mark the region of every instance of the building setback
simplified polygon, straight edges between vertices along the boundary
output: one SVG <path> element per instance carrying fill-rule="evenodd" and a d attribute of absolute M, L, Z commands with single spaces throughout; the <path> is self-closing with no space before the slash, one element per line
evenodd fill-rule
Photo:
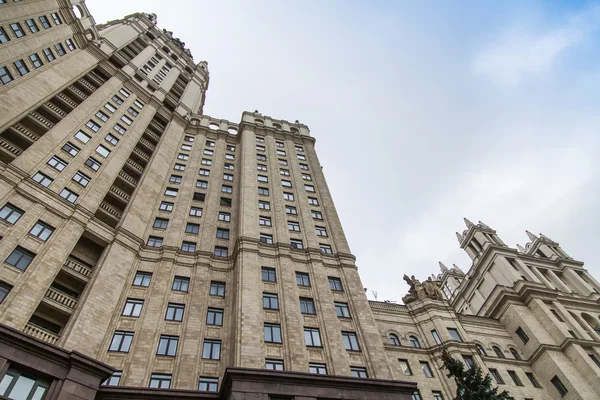
<path fill-rule="evenodd" d="M 138 13 L 97 26 L 83 2 L 58 0 L 0 1 L 0 259 L 0 396 L 18 399 L 111 399 L 186 398 L 267 400 L 368 399 L 452 399 L 456 388 L 440 369 L 441 350 L 479 365 L 516 399 L 596 399 L 600 389 L 600 299 L 598 282 L 548 237 L 531 235 L 526 248 L 509 249 L 488 225 L 468 223 L 458 241 L 474 261 L 468 272 L 441 265 L 443 273 L 423 282 L 405 277 L 411 289 L 403 305 L 368 301 L 320 165 L 308 126 L 246 111 L 238 124 L 202 114 L 210 77 L 206 61 L 195 63 L 184 42 L 156 26 L 157 15 Z"/>

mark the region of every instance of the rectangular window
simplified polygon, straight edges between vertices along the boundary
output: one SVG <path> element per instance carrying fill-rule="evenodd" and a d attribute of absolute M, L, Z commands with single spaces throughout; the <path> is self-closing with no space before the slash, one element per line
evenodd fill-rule
<path fill-rule="evenodd" d="M 288 164 L 287 160 L 283 159 L 278 159 L 279 166 L 280 165 L 284 166 L 288 166 Z"/>
<path fill-rule="evenodd" d="M 534 375 L 534 374 L 530 372 L 527 372 L 525 373 L 528 378 L 533 386 L 536 388 L 542 388 L 542 387 L 537 379 Z"/>
<path fill-rule="evenodd" d="M 169 389 L 171 384 L 172 376 L 171 374 L 159 374 L 155 373 L 151 375 L 151 377 L 149 385 L 150 388 Z"/>
<path fill-rule="evenodd" d="M 0 28 L 0 43 L 5 43 L 9 41 L 11 41 L 10 40 L 7 35 L 5 30 L 1 27 Z"/>
<path fill-rule="evenodd" d="M 262 137 L 258 137 L 257 135 L 256 140 L 256 142 L 261 143 L 265 143 L 265 139 Z"/>
<path fill-rule="evenodd" d="M 289 231 L 300 232 L 300 227 L 299 223 L 292 221 L 288 221 L 288 229 Z"/>
<path fill-rule="evenodd" d="M 259 195 L 268 196 L 269 194 L 269 189 L 267 188 L 262 187 L 258 187 L 258 193 Z"/>
<path fill-rule="evenodd" d="M 164 201 L 160 203 L 159 210 L 163 211 L 170 212 L 172 211 L 174 207 L 174 203 Z"/>
<path fill-rule="evenodd" d="M 334 277 L 328 277 L 329 285 L 331 290 L 334 291 L 343 291 L 343 287 L 340 278 Z"/>
<path fill-rule="evenodd" d="M 91 120 L 90 119 L 87 123 L 86 121 L 86 126 L 94 132 L 98 132 L 99 131 L 101 127 L 98 124 Z"/>
<path fill-rule="evenodd" d="M 276 282 L 276 270 L 273 268 L 265 267 L 261 267 L 261 273 L 262 281 L 265 282 Z"/>
<path fill-rule="evenodd" d="M 320 363 L 309 363 L 309 372 L 315 374 L 323 375 L 327 375 L 327 371 L 326 364 Z"/>
<path fill-rule="evenodd" d="M 412 375 L 412 373 L 408 360 L 404 359 L 400 359 L 398 360 L 399 362 L 400 368 L 403 374 L 403 375 L 408 376 Z"/>
<path fill-rule="evenodd" d="M 325 237 L 329 236 L 327 234 L 327 232 L 325 227 L 316 226 L 316 235 L 318 236 Z"/>
<path fill-rule="evenodd" d="M 101 156 L 104 158 L 106 158 L 109 156 L 110 152 L 111 151 L 102 145 L 99 145 L 96 149 L 95 151 Z"/>
<path fill-rule="evenodd" d="M 304 155 L 298 154 L 297 157 L 299 160 L 304 160 L 302 161 L 306 160 L 306 157 Z"/>
<path fill-rule="evenodd" d="M 285 151 L 281 150 L 277 150 L 277 155 L 282 156 L 286 156 L 286 155 Z"/>
<path fill-rule="evenodd" d="M 442 344 L 442 342 L 436 330 L 431 330 L 431 333 L 433 337 L 436 344 Z"/>
<path fill-rule="evenodd" d="M 220 200 L 220 205 L 223 206 L 231 207 L 232 205 L 232 199 L 223 197 L 221 197 Z"/>
<path fill-rule="evenodd" d="M 209 294 L 212 296 L 217 296 L 224 297 L 226 284 L 223 282 L 211 281 L 210 292 Z"/>
<path fill-rule="evenodd" d="M 169 220 L 164 218 L 156 218 L 153 225 L 153 228 L 158 229 L 166 229 L 168 225 Z"/>
<path fill-rule="evenodd" d="M 305 327 L 304 329 L 304 333 L 305 341 L 306 345 L 310 347 L 322 347 L 320 335 L 320 332 L 318 328 L 309 328 Z"/>
<path fill-rule="evenodd" d="M 30 72 L 28 68 L 22 59 L 14 62 L 14 65 L 18 71 L 21 76 L 23 76 Z"/>
<path fill-rule="evenodd" d="M 199 175 L 204 176 L 209 176 L 210 174 L 210 170 L 204 169 L 200 169 L 199 171 Z"/>
<path fill-rule="evenodd" d="M 61 197 L 70 202 L 73 203 L 78 199 L 78 195 L 69 189 L 65 188 L 58 194 L 61 196 Z"/>
<path fill-rule="evenodd" d="M 37 54 L 38 53 L 34 53 L 29 56 L 29 58 L 32 64 L 36 69 L 42 67 L 43 65 L 43 63 Z"/>
<path fill-rule="evenodd" d="M 206 194 L 205 193 L 195 192 L 194 192 L 193 196 L 193 200 L 196 201 L 204 202 Z"/>
<path fill-rule="evenodd" d="M 268 343 L 282 343 L 281 329 L 280 324 L 268 323 L 264 323 L 264 341 Z"/>
<path fill-rule="evenodd" d="M 231 215 L 230 213 L 222 212 L 220 211 L 218 216 L 218 220 L 221 221 L 226 222 L 230 222 L 231 220 Z"/>
<path fill-rule="evenodd" d="M 232 194 L 233 190 L 233 187 L 228 185 L 222 185 L 222 187 L 221 191 L 224 193 Z"/>
<path fill-rule="evenodd" d="M 270 210 L 270 203 L 268 202 L 259 200 L 258 203 L 258 208 L 261 209 Z"/>
<path fill-rule="evenodd" d="M 187 136 L 187 134 L 184 138 L 185 141 L 190 142 L 194 142 L 194 137 L 192 136 Z"/>
<path fill-rule="evenodd" d="M 257 179 L 258 179 L 259 182 L 267 183 L 268 181 L 268 177 L 263 175 L 258 175 Z"/>
<path fill-rule="evenodd" d="M 266 161 L 266 157 L 265 155 L 257 154 L 257 157 L 256 155 L 257 160 L 262 161 Z"/>
<path fill-rule="evenodd" d="M 291 206 L 287 205 L 285 207 L 286 214 L 293 215 L 297 215 L 297 210 L 295 206 Z"/>
<path fill-rule="evenodd" d="M 205 392 L 211 392 L 215 393 L 218 392 L 218 378 L 206 377 L 199 377 L 198 391 Z"/>
<path fill-rule="evenodd" d="M 19 23 L 11 23 L 10 26 L 15 36 L 15 37 L 19 38 L 25 36 L 25 33 Z"/>
<path fill-rule="evenodd" d="M 137 117 L 139 114 L 139 112 L 133 108 L 131 107 L 129 107 L 127 111 L 128 113 L 134 117 Z M 191 150 L 191 146 L 188 147 L 190 147 L 189 150 Z M 183 150 L 183 146 L 182 144 L 182 148 Z"/>
<path fill-rule="evenodd" d="M 452 339 L 458 342 L 462 342 L 462 339 L 457 329 L 453 328 L 447 328 L 450 335 Z"/>
<path fill-rule="evenodd" d="M 172 290 L 176 291 L 187 292 L 188 292 L 189 287 L 190 279 L 187 277 L 176 276 L 173 281 Z"/>
<path fill-rule="evenodd" d="M 122 105 L 123 104 L 123 100 L 119 97 L 120 96 L 114 95 L 112 98 L 113 101 L 119 105 Z"/>
<path fill-rule="evenodd" d="M 223 324 L 223 309 L 217 308 L 208 308 L 206 324 L 209 325 L 222 326 Z"/>
<path fill-rule="evenodd" d="M 104 106 L 104 108 L 108 110 L 110 113 L 114 113 L 117 110 L 115 106 L 114 106 L 110 103 L 106 103 Z"/>
<path fill-rule="evenodd" d="M 473 368 L 475 364 L 474 360 L 472 356 L 464 355 L 463 356 L 464 362 L 467 367 L 467 369 L 469 369 Z"/>
<path fill-rule="evenodd" d="M 18 245 L 7 258 L 4 262 L 15 267 L 23 271 L 25 271 L 32 261 L 35 256 L 35 254 L 24 248 Z"/>
<path fill-rule="evenodd" d="M 290 245 L 292 248 L 299 249 L 303 249 L 303 241 L 298 239 L 290 239 Z"/>
<path fill-rule="evenodd" d="M 53 181 L 53 179 L 52 179 L 46 175 L 40 172 L 37 172 L 32 178 L 34 181 L 40 184 L 45 187 L 48 187 Z"/>
<path fill-rule="evenodd" d="M 270 370 L 283 371 L 284 369 L 284 364 L 283 360 L 266 359 L 265 362 L 265 369 Z"/>
<path fill-rule="evenodd" d="M 186 252 L 190 252 L 192 253 L 196 251 L 196 243 L 194 242 L 184 241 L 182 242 L 181 251 Z"/>
<path fill-rule="evenodd" d="M 234 170 L 234 165 L 229 163 L 225 163 L 224 165 L 224 169 L 229 170 Z"/>
<path fill-rule="evenodd" d="M 9 367 L 0 384 L 0 393 L 3 399 L 31 399 L 36 400 L 44 398 L 44 397 L 50 386 L 51 382 L 45 379 L 39 378 L 28 373 L 23 373 L 20 371 Z"/>
<path fill-rule="evenodd" d="M 170 321 L 181 322 L 183 319 L 183 317 L 185 309 L 185 305 L 183 304 L 169 303 L 166 311 L 165 320 Z"/>
<path fill-rule="evenodd" d="M 0 219 L 12 225 L 17 222 L 24 213 L 25 212 L 9 203 L 6 203 L 0 210 Z"/>
<path fill-rule="evenodd" d="M 59 13 L 51 13 L 52 18 L 55 23 L 55 25 L 59 25 L 63 23 L 62 22 L 58 14 Z"/>
<path fill-rule="evenodd" d="M 230 174 L 226 174 L 226 172 L 223 176 L 223 180 L 229 181 L 233 181 L 234 176 Z"/>
<path fill-rule="evenodd" d="M 113 129 L 120 134 L 123 135 L 125 134 L 126 130 L 124 127 L 117 123 L 117 124 L 114 125 Z"/>
<path fill-rule="evenodd" d="M 286 176 L 290 176 L 289 170 L 285 169 L 280 169 L 280 175 Z"/>
<path fill-rule="evenodd" d="M 179 339 L 179 337 L 177 336 L 161 335 L 156 355 L 172 356 L 172 357 L 176 356 Z"/>
<path fill-rule="evenodd" d="M 106 122 L 109 118 L 109 116 L 105 114 L 105 113 L 101 111 L 97 111 L 95 115 L 97 118 L 104 122 Z"/>
<path fill-rule="evenodd" d="M 493 378 L 497 384 L 505 384 L 505 383 L 502 377 L 497 369 L 489 368 L 490 373 Z"/>
<path fill-rule="evenodd" d="M 308 197 L 309 204 L 312 205 L 318 206 L 319 204 L 318 199 L 313 197 Z"/>
<path fill-rule="evenodd" d="M 230 154 L 226 153 L 225 156 L 226 159 L 231 160 L 235 160 L 235 156 L 232 154 Z"/>
<path fill-rule="evenodd" d="M 178 189 L 167 187 L 164 193 L 165 196 L 176 197 L 178 193 Z"/>
<path fill-rule="evenodd" d="M 236 147 L 232 145 L 227 145 L 226 147 L 227 151 L 235 151 L 236 149 Z"/>
<path fill-rule="evenodd" d="M 181 183 L 182 179 L 182 176 L 178 175 L 171 175 L 169 179 L 169 182 L 172 183 Z"/>
<path fill-rule="evenodd" d="M 307 174 L 302 174 L 302 178 L 305 180 L 312 181 L 312 179 L 311 175 Z"/>
<path fill-rule="evenodd" d="M 309 273 L 297 272 L 295 273 L 297 285 L 300 286 L 309 287 L 311 286 L 310 282 Z"/>
<path fill-rule="evenodd" d="M 84 132 L 80 130 L 75 134 L 75 138 L 85 144 L 88 143 L 91 138 L 92 137 L 88 135 Z"/>
<path fill-rule="evenodd" d="M 122 371 L 115 371 L 112 375 L 101 383 L 101 385 L 106 386 L 118 386 L 120 382 L 120 380 L 122 376 Z"/>
<path fill-rule="evenodd" d="M 115 331 L 113 338 L 109 347 L 109 351 L 120 352 L 129 352 L 134 335 L 134 332 L 119 331 Z"/>
<path fill-rule="evenodd" d="M 529 341 L 529 337 L 521 327 L 518 327 L 516 331 L 516 333 L 523 342 L 525 344 Z"/>
<path fill-rule="evenodd" d="M 39 20 L 44 28 L 45 29 L 49 29 L 51 26 L 47 17 L 44 15 L 39 17 Z"/>
<path fill-rule="evenodd" d="M 564 397 L 568 392 L 567 388 L 564 385 L 560 379 L 555 375 L 551 380 L 551 382 L 559 393 L 561 397 Z"/>
<path fill-rule="evenodd" d="M 600 368 L 600 361 L 596 356 L 595 354 L 589 353 L 588 354 L 588 355 L 593 362 L 594 362 L 596 366 Z"/>
<path fill-rule="evenodd" d="M 34 226 L 33 226 L 29 232 L 29 235 L 36 237 L 41 240 L 45 241 L 50 237 L 54 230 L 54 228 L 47 224 L 42 221 L 38 220 Z"/>
<path fill-rule="evenodd" d="M 420 364 L 423 372 L 426 377 L 428 378 L 432 378 L 433 376 L 433 374 L 428 362 L 426 361 L 419 361 Z"/>
<path fill-rule="evenodd" d="M 515 371 L 507 370 L 508 373 L 511 378 L 515 384 L 515 385 L 520 386 L 524 386 L 522 382 L 519 377 Z"/>
<path fill-rule="evenodd" d="M 221 344 L 221 340 L 205 339 L 203 345 L 202 358 L 207 359 L 220 360 Z"/>
<path fill-rule="evenodd" d="M 285 192 L 283 194 L 284 200 L 291 201 L 295 201 L 293 193 Z"/>
<path fill-rule="evenodd" d="M 152 247 L 161 247 L 163 242 L 163 238 L 161 237 L 153 236 L 149 236 L 148 240 L 147 241 L 147 246 Z"/>
<path fill-rule="evenodd" d="M 85 165 L 94 171 L 98 171 L 100 169 L 101 165 L 102 164 L 90 156 L 85 162 Z"/>
<path fill-rule="evenodd" d="M 295 149 L 297 151 L 304 152 L 304 150 L 301 146 L 297 146 L 296 144 Z"/>
<path fill-rule="evenodd" d="M 229 239 L 229 229 L 219 228 L 217 228 L 216 237 L 217 238 L 221 239 L 225 239 L 225 240 Z"/>
<path fill-rule="evenodd" d="M 276 146 L 279 147 L 284 147 L 284 143 L 279 141 L 276 141 Z"/>
<path fill-rule="evenodd" d="M 417 390 L 413 392 L 411 398 L 413 400 L 422 400 L 422 398 L 419 390 Z"/>
<path fill-rule="evenodd" d="M 122 314 L 123 316 L 138 317 L 140 316 L 143 307 L 144 301 L 145 300 L 134 299 L 128 298 L 126 301 Z"/>
<path fill-rule="evenodd" d="M 314 194 L 315 190 L 315 189 L 313 185 L 304 185 L 306 191 L 309 192 L 313 192 Z"/>
<path fill-rule="evenodd" d="M 76 182 L 82 186 L 85 187 L 88 185 L 91 179 L 91 178 L 84 174 L 80 171 L 79 171 L 73 176 L 72 180 Z"/>
<path fill-rule="evenodd" d="M 134 278 L 133 285 L 134 286 L 148 287 L 150 284 L 152 276 L 152 273 L 144 272 L 137 272 Z"/>
<path fill-rule="evenodd" d="M 352 332 L 342 332 L 342 336 L 343 340 L 346 350 L 356 351 L 360 351 L 360 349 L 356 333 Z"/>
<path fill-rule="evenodd" d="M 79 148 L 78 148 L 71 143 L 69 142 L 67 142 L 64 146 L 63 144 L 62 150 L 74 157 L 78 154 L 79 150 Z"/>
<path fill-rule="evenodd" d="M 195 235 L 199 233 L 199 229 L 200 225 L 199 224 L 191 223 L 187 223 L 186 226 L 185 232 L 189 234 L 193 234 Z"/>
<path fill-rule="evenodd" d="M 351 366 L 351 375 L 355 377 L 366 378 L 368 378 L 368 376 L 366 368 L 362 367 L 357 367 Z"/>
<path fill-rule="evenodd" d="M 264 226 L 272 226 L 271 222 L 271 218 L 269 217 L 263 216 L 259 216 L 259 225 Z"/>
<path fill-rule="evenodd" d="M 256 150 L 259 151 L 263 151 L 264 153 L 265 149 L 265 146 L 260 145 L 256 145 Z"/>
<path fill-rule="evenodd" d="M 43 53 L 45 57 L 48 62 L 51 62 L 55 60 L 55 57 L 51 49 L 49 48 L 47 48 L 43 50 Z"/>
<path fill-rule="evenodd" d="M 267 293 L 263 292 L 263 308 L 266 309 L 272 309 L 277 310 L 279 309 L 278 300 L 278 295 L 275 293 Z"/>
<path fill-rule="evenodd" d="M 212 156 L 214 155 L 214 151 L 213 150 L 205 149 L 203 150 L 203 154 L 208 156 Z"/>
<path fill-rule="evenodd" d="M 327 244 L 320 243 L 319 246 L 321 253 L 331 255 L 333 254 L 333 251 L 331 246 Z"/>
<path fill-rule="evenodd" d="M 206 189 L 208 185 L 208 181 L 198 180 L 196 182 L 196 186 L 197 188 Z"/>
<path fill-rule="evenodd" d="M 282 180 L 281 182 L 283 187 L 291 188 L 292 186 L 292 182 L 287 180 Z"/>
<path fill-rule="evenodd" d="M 302 314 L 304 314 L 315 315 L 316 313 L 315 305 L 313 299 L 307 298 L 300 298 L 300 309 Z"/>
<path fill-rule="evenodd" d="M 550 310 L 555 317 L 556 317 L 559 322 L 564 322 L 564 321 L 560 315 L 561 314 L 558 314 L 556 310 L 552 309 L 550 309 Z"/>
<path fill-rule="evenodd" d="M 71 39 L 66 39 L 65 41 L 69 50 L 72 51 L 73 51 L 77 48 L 76 47 L 74 43 Z"/>

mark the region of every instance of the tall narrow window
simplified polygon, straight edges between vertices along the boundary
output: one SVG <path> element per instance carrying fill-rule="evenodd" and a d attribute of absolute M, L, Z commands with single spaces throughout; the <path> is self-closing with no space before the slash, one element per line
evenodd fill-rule
<path fill-rule="evenodd" d="M 209 308 L 208 307 L 206 324 L 208 325 L 221 326 L 223 325 L 223 309 L 217 308 Z"/>
<path fill-rule="evenodd" d="M 134 335 L 134 332 L 119 331 L 115 331 L 113 338 L 109 347 L 109 351 L 120 352 L 129 352 Z"/>
<path fill-rule="evenodd" d="M 177 336 L 161 335 L 157 351 L 157 355 L 171 356 L 172 357 L 176 356 L 179 341 L 179 337 Z"/>
<path fill-rule="evenodd" d="M 270 323 L 264 323 L 264 341 L 270 343 L 282 343 L 281 327 L 280 324 Z"/>

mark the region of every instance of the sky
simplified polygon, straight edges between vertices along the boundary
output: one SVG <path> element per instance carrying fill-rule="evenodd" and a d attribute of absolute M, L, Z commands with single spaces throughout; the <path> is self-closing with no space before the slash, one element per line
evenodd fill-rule
<path fill-rule="evenodd" d="M 197 63 L 206 59 L 211 76 L 204 113 L 238 123 L 242 112 L 258 110 L 265 116 L 308 124 L 332 195 L 369 299 L 400 301 L 409 288 L 402 279 L 405 273 L 423 279 L 439 272 L 438 261 L 468 270 L 472 262 L 457 243 L 455 232 L 465 230 L 463 217 L 489 224 L 506 244 L 513 248 L 528 241 L 525 230 L 548 235 L 599 279 L 600 205 L 600 2 L 570 1 L 513 1 L 491 2 L 469 1 L 303 1 L 105 0 L 87 0 L 87 5 L 98 24 L 136 12 L 157 13 L 159 27 L 166 29 L 185 42 Z"/>

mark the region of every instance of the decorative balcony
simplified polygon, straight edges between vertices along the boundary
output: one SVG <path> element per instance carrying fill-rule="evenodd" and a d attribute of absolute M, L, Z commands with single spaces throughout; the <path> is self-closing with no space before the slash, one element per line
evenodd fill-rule
<path fill-rule="evenodd" d="M 144 167 L 129 158 L 126 160 L 126 164 L 141 173 L 143 173 L 144 169 Z"/>
<path fill-rule="evenodd" d="M 86 265 L 79 261 L 69 257 L 64 263 L 63 266 L 71 273 L 75 273 L 79 277 L 83 278 L 87 283 L 92 273 L 92 269 L 90 266 Z"/>
<path fill-rule="evenodd" d="M 138 180 L 133 177 L 125 172 L 124 171 L 120 171 L 118 174 L 119 177 L 126 182 L 135 188 L 138 184 Z"/>
<path fill-rule="evenodd" d="M 98 86 L 102 86 L 105 82 L 106 81 L 93 71 L 90 71 L 85 77 L 95 82 Z"/>
<path fill-rule="evenodd" d="M 142 137 L 141 139 L 140 137 L 139 143 L 144 146 L 149 150 L 152 152 L 155 150 L 155 145 L 150 142 Z"/>
<path fill-rule="evenodd" d="M 78 81 L 81 85 L 85 87 L 93 93 L 97 88 L 86 80 L 85 78 L 80 78 Z"/>
<path fill-rule="evenodd" d="M 17 157 L 22 154 L 23 151 L 17 147 L 0 137 L 0 143 L 1 151 L 4 151 L 15 157 Z"/>
<path fill-rule="evenodd" d="M 35 325 L 31 323 L 27 323 L 27 324 L 23 330 L 24 333 L 51 344 L 55 344 L 59 341 L 59 336 L 53 333 Z"/>
<path fill-rule="evenodd" d="M 40 137 L 28 128 L 19 122 L 16 123 L 11 127 L 17 132 L 21 134 L 27 138 L 27 140 L 31 141 L 32 143 L 38 140 L 39 138 Z"/>
<path fill-rule="evenodd" d="M 153 139 L 158 143 L 158 142 L 160 139 L 160 138 L 157 134 L 152 131 L 148 129 L 147 128 L 144 132 L 144 133 Z"/>
<path fill-rule="evenodd" d="M 73 85 L 70 85 L 68 88 L 69 92 L 70 91 L 79 98 L 80 98 L 82 102 L 83 100 L 87 99 L 88 96 L 80 90 Z"/>
<path fill-rule="evenodd" d="M 62 309 L 66 308 L 68 310 L 72 312 L 77 304 L 77 300 L 69 295 L 58 290 L 52 287 L 50 287 L 47 291 L 45 295 L 45 299 L 47 299 L 51 302 L 57 303 L 64 307 L 59 307 Z"/>
<path fill-rule="evenodd" d="M 165 129 L 166 128 L 155 121 L 151 121 L 149 125 L 149 126 L 153 128 L 157 131 L 162 133 Z"/>
<path fill-rule="evenodd" d="M 136 147 L 134 147 L 133 152 L 134 153 L 141 158 L 146 161 L 146 162 L 150 160 L 150 156 L 148 154 Z"/>
<path fill-rule="evenodd" d="M 117 208 L 104 201 L 102 201 L 99 206 L 99 208 L 109 215 L 116 219 L 117 221 L 120 220 L 121 216 L 122 216 L 122 212 Z"/>
<path fill-rule="evenodd" d="M 30 117 L 43 126 L 48 130 L 53 128 L 54 127 L 54 123 L 53 123 L 44 117 L 42 115 L 35 111 L 31 111 L 29 114 Z"/>
<path fill-rule="evenodd" d="M 110 192 L 114 194 L 119 199 L 126 203 L 128 203 L 130 199 L 130 195 L 113 185 L 113 186 L 110 187 Z"/>
<path fill-rule="evenodd" d="M 73 108 L 75 108 L 79 105 L 78 104 L 68 97 L 68 96 L 61 92 L 56 95 L 56 97 Z"/>

